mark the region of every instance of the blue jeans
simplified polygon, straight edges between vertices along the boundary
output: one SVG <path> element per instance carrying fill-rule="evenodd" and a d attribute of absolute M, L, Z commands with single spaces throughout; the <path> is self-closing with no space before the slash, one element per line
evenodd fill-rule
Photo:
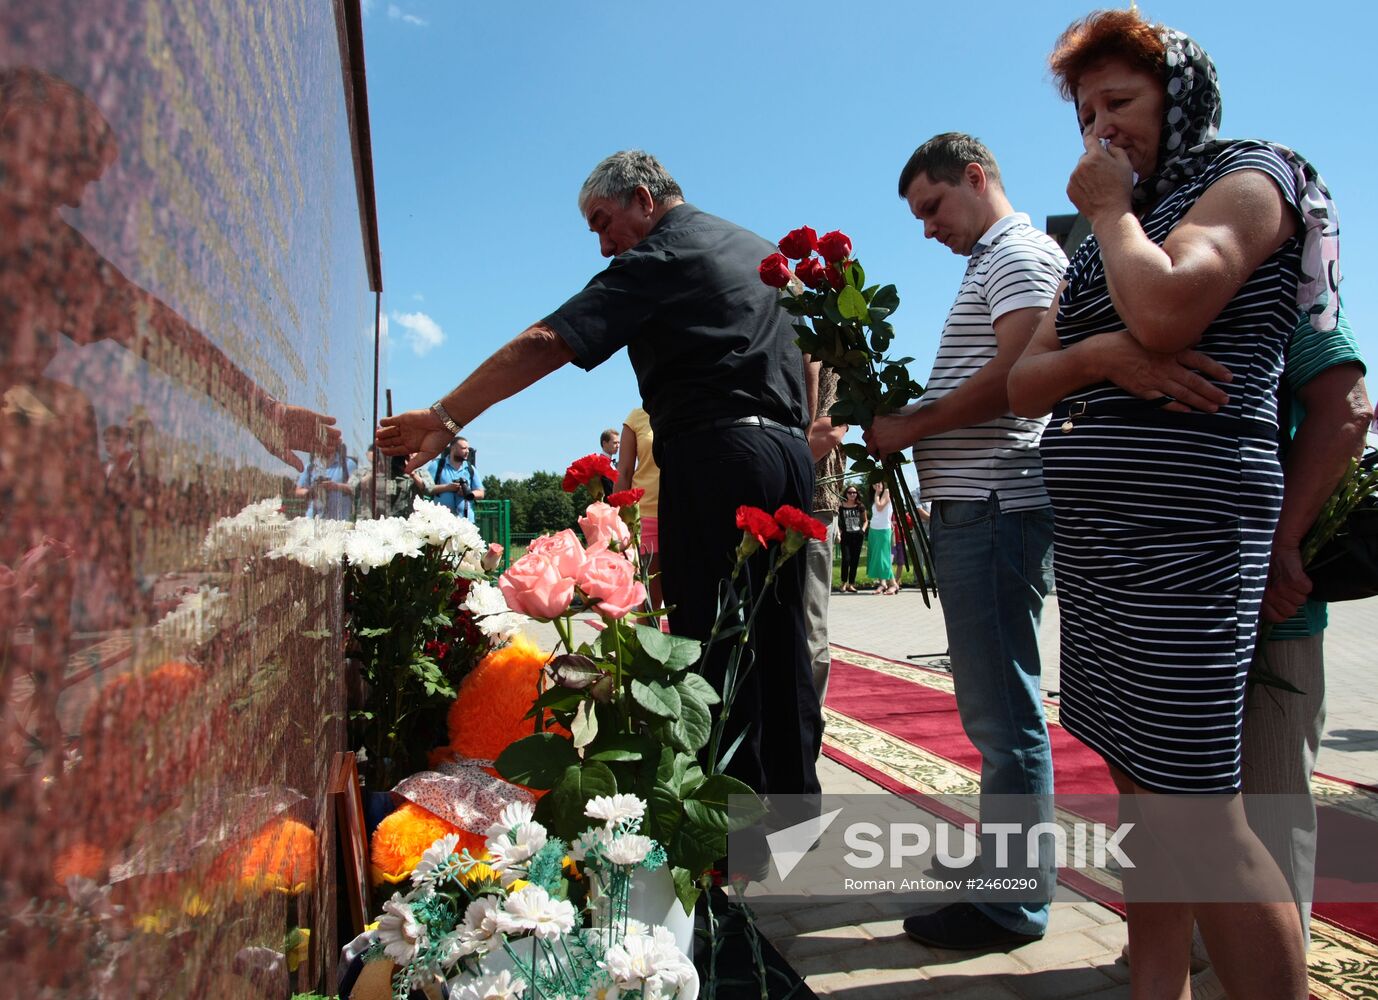
<path fill-rule="evenodd" d="M 957 705 L 966 735 L 981 754 L 982 822 L 1011 821 L 1027 824 L 1052 820 L 1053 772 L 1049 740 L 1041 703 L 1038 634 L 1044 598 L 1051 589 L 1053 517 L 1050 507 L 1001 513 L 997 493 L 984 500 L 939 500 L 933 503 L 930 530 L 936 575 L 947 634 Z M 976 905 L 989 917 L 1015 933 L 1041 934 L 1046 927 L 1055 874 L 1050 858 L 1039 864 L 1047 891 L 1038 899 L 1022 903 L 978 901 Z M 984 841 L 983 858 L 993 858 L 989 840 Z M 1023 837 L 1014 856 L 1023 859 Z"/>

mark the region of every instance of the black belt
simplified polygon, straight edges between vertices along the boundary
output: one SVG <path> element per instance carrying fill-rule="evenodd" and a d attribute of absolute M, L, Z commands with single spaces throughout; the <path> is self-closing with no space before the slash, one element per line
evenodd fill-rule
<path fill-rule="evenodd" d="M 1277 435 L 1277 428 L 1262 421 L 1200 411 L 1181 412 L 1165 410 L 1165 406 L 1174 401 L 1167 396 L 1152 400 L 1063 401 L 1054 407 L 1049 427 L 1069 433 L 1074 429 L 1078 421 L 1103 417 L 1119 417 L 1140 420 L 1155 425 L 1194 430 L 1212 431 L 1238 437 L 1257 437 L 1275 440 Z"/>
<path fill-rule="evenodd" d="M 764 429 L 777 430 L 803 441 L 807 441 L 807 437 L 802 428 L 782 423 L 762 416 L 749 415 L 741 417 L 726 417 L 674 429 L 664 437 L 668 440 L 676 439 L 684 435 L 710 430 L 751 427 Z"/>

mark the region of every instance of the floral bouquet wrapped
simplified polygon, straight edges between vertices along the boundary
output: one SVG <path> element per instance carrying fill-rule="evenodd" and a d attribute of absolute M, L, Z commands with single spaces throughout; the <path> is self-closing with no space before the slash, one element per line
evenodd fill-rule
<path fill-rule="evenodd" d="M 411 889 L 388 900 L 363 960 L 393 962 L 393 996 L 400 997 L 444 983 L 453 1000 L 541 997 L 562 1000 L 631 995 L 647 998 L 695 1000 L 700 985 L 693 965 L 667 928 L 643 924 L 630 914 L 630 889 L 639 872 L 656 870 L 665 864 L 665 851 L 639 831 L 647 804 L 633 795 L 615 795 L 590 799 L 583 815 L 600 823 L 585 829 L 572 847 L 549 833 L 526 804 L 511 804 L 488 831 L 485 856 L 475 859 L 467 849 L 458 851 L 456 836 L 441 838 L 428 849 L 412 875 Z"/>
<path fill-rule="evenodd" d="M 838 230 L 819 236 L 807 225 L 789 232 L 778 244 L 780 250 L 764 259 L 757 270 L 764 284 L 783 290 L 778 304 L 793 316 L 809 321 L 793 324 L 801 351 L 838 373 L 837 401 L 829 411 L 834 423 L 869 427 L 874 417 L 899 411 L 922 393 L 924 388 L 912 379 L 906 367 L 913 357 L 893 359 L 886 356 L 895 333 L 888 318 L 898 309 L 899 297 L 894 284 L 866 286 L 866 274 L 860 262 L 852 257 L 851 238 Z M 894 453 L 877 462 L 860 444 L 847 444 L 843 450 L 853 461 L 851 473 L 865 475 L 867 484 L 883 480 L 904 520 L 899 534 L 926 604 L 930 601 L 927 586 L 932 558 L 927 535 L 903 476 L 904 456 Z"/>

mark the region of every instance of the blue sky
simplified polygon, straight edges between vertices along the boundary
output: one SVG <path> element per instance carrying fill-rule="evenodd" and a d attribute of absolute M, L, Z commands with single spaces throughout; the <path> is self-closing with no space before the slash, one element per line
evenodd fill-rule
<path fill-rule="evenodd" d="M 1049 83 L 1045 57 L 1061 29 L 1093 8 L 1080 3 L 821 3 L 759 4 L 705 0 L 690 4 L 596 0 L 529 0 L 508 5 L 452 0 L 373 0 L 364 4 L 366 55 L 390 345 L 385 378 L 398 410 L 428 405 L 513 335 L 556 308 L 605 264 L 575 205 L 578 188 L 598 159 L 621 148 L 644 147 L 663 161 L 696 205 L 775 239 L 799 224 L 848 232 L 871 280 L 896 283 L 901 294 L 896 346 L 923 382 L 964 263 L 940 245 L 925 241 L 894 187 L 912 148 L 936 132 L 961 129 L 983 138 L 999 159 L 1012 202 L 1041 224 L 1046 215 L 1071 211 L 1064 185 L 1082 149 L 1072 112 Z M 1146 3 L 1145 15 L 1191 33 L 1215 59 L 1223 86 L 1225 137 L 1261 137 L 1293 146 L 1316 162 L 1340 206 L 1345 304 L 1367 357 L 1378 358 L 1378 214 L 1371 188 L 1375 152 L 1372 71 L 1373 7 L 1356 1 L 1325 4 L 1323 21 L 1295 2 Z M 572 459 L 596 449 L 600 429 L 617 425 L 640 398 L 624 353 L 589 374 L 569 367 L 480 417 L 467 428 L 484 474 L 523 475 L 538 469 L 560 471 Z"/>

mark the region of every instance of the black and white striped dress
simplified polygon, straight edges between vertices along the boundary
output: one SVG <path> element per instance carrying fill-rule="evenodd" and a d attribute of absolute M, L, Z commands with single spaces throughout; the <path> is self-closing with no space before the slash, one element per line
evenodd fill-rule
<path fill-rule="evenodd" d="M 1276 451 L 1276 390 L 1288 337 L 1297 322 L 1296 289 L 1300 244 L 1294 237 L 1255 272 L 1205 332 L 1198 347 L 1232 371 L 1228 403 L 1218 415 L 1166 413 L 1107 383 L 1078 392 L 1057 409 L 1040 442 L 1045 479 L 1055 513 L 1055 568 L 1061 616 L 1061 720 L 1066 728 L 1145 788 L 1166 792 L 1227 792 L 1239 789 L 1244 684 L 1254 647 L 1273 534 L 1281 504 L 1282 479 Z M 1299 204 L 1294 170 L 1263 143 L 1241 142 L 1228 147 L 1201 173 L 1164 198 L 1142 220 L 1146 234 L 1159 245 L 1211 184 L 1234 170 L 1261 170 L 1276 181 L 1290 205 Z M 1057 330 L 1062 347 L 1124 326 L 1110 300 L 1098 244 L 1093 236 L 1080 247 L 1067 270 L 1068 284 L 1058 305 Z M 1071 430 L 1063 431 L 1066 409 L 1073 410 Z"/>

